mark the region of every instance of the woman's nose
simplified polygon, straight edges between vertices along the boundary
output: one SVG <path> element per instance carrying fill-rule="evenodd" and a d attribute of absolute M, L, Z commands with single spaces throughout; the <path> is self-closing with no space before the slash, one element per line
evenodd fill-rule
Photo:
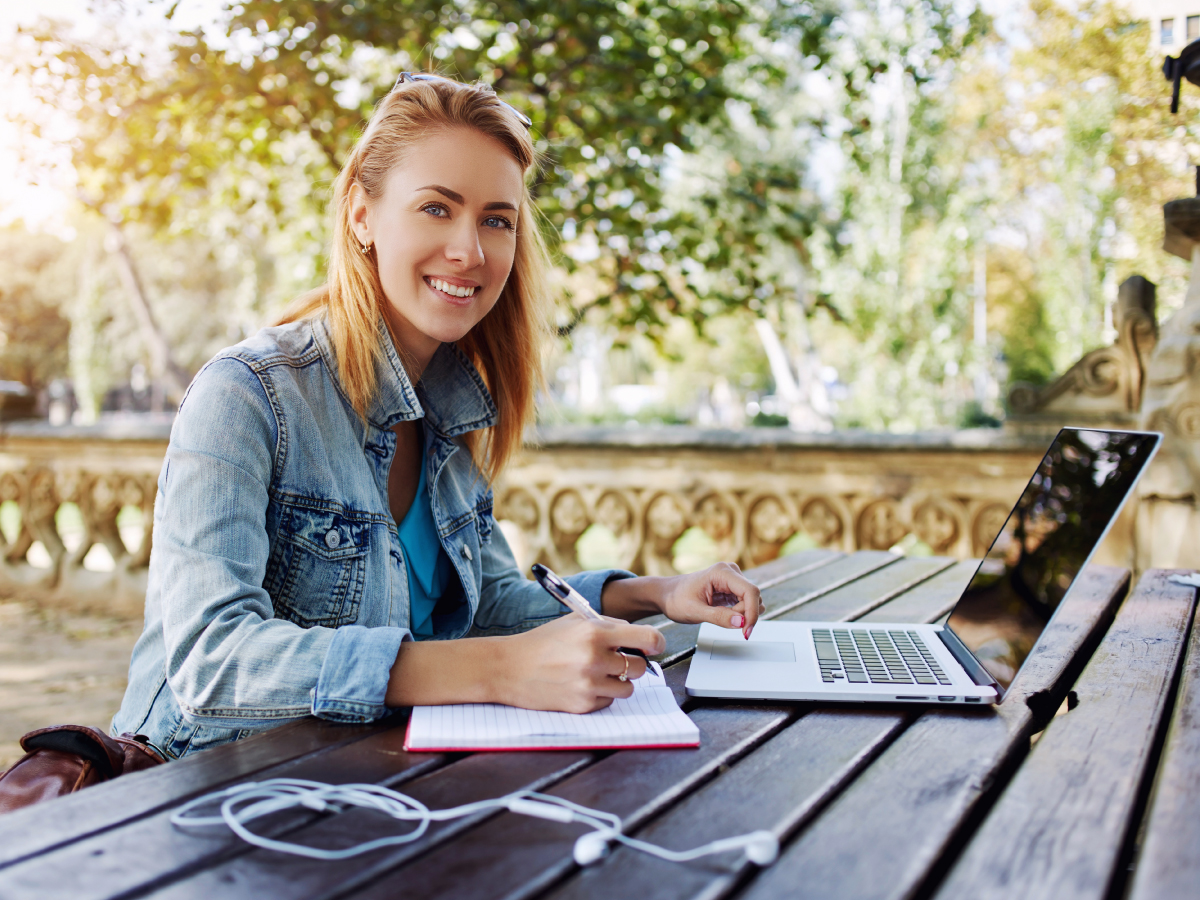
<path fill-rule="evenodd" d="M 445 252 L 448 259 L 458 262 L 465 268 L 472 268 L 482 265 L 484 261 L 484 255 L 476 226 L 464 217 L 453 231 Z"/>

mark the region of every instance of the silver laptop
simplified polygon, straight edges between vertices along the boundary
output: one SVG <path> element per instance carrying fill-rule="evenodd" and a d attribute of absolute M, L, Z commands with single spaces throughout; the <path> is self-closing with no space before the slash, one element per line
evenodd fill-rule
<path fill-rule="evenodd" d="M 999 702 L 1079 574 L 1110 527 L 1162 440 L 1159 433 L 1074 429 L 1061 430 L 944 624 L 880 623 L 828 623 L 759 620 L 749 641 L 712 624 L 703 624 L 685 686 L 690 695 L 704 697 L 918 703 L 982 704 Z"/>

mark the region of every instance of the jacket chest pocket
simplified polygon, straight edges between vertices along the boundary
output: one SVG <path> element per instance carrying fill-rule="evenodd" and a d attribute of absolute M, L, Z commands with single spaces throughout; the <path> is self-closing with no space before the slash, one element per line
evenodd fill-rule
<path fill-rule="evenodd" d="M 272 599 L 276 616 L 306 627 L 322 626 L 335 627 L 356 621 L 363 589 L 370 538 L 370 523 L 357 521 L 337 511 L 284 506 L 281 513 L 277 540 L 271 556 L 264 585 Z"/>

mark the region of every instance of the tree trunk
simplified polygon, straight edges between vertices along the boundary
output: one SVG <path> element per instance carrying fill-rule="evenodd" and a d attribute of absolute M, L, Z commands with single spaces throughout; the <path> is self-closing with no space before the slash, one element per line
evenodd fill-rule
<path fill-rule="evenodd" d="M 119 223 L 110 222 L 111 249 L 116 260 L 118 273 L 127 292 L 142 335 L 150 354 L 152 371 L 155 382 L 161 385 L 168 399 L 174 404 L 179 405 L 191 377 L 174 361 L 168 341 L 155 320 L 140 280 L 121 227 Z"/>

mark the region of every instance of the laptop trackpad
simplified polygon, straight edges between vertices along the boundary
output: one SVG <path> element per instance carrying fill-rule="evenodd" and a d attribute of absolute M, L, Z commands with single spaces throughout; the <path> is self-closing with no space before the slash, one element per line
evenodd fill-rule
<path fill-rule="evenodd" d="M 716 661 L 791 663 L 796 661 L 793 642 L 768 642 L 723 641 L 719 640 L 713 643 L 709 659 Z"/>

